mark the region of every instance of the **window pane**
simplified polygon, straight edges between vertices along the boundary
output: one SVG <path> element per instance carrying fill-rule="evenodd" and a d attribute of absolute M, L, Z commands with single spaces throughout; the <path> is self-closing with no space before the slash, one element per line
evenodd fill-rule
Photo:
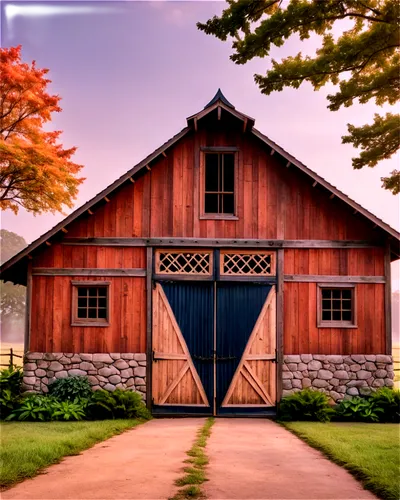
<path fill-rule="evenodd" d="M 205 213 L 218 213 L 218 195 L 216 194 L 206 194 L 205 197 Z"/>
<path fill-rule="evenodd" d="M 331 312 L 329 311 L 323 311 L 322 314 L 322 320 L 325 321 L 330 321 L 331 319 Z"/>
<path fill-rule="evenodd" d="M 234 191 L 234 154 L 223 154 L 223 161 L 224 163 L 223 168 L 223 191 Z"/>
<path fill-rule="evenodd" d="M 85 287 L 78 287 L 78 297 L 86 297 L 87 295 L 87 288 Z"/>
<path fill-rule="evenodd" d="M 347 289 L 348 290 L 342 290 L 342 297 L 345 299 L 351 299 L 351 295 L 352 291 Z"/>
<path fill-rule="evenodd" d="M 98 296 L 101 297 L 106 297 L 107 295 L 107 287 L 98 287 Z"/>
<path fill-rule="evenodd" d="M 78 296 L 78 308 L 83 308 L 87 307 L 87 299 L 86 297 L 80 298 Z"/>
<path fill-rule="evenodd" d="M 89 303 L 89 307 L 96 307 L 97 305 L 97 298 L 93 297 L 94 298 L 89 298 L 88 301 Z"/>
<path fill-rule="evenodd" d="M 323 300 L 322 303 L 322 308 L 325 310 L 330 310 L 331 308 L 331 300 Z"/>
<path fill-rule="evenodd" d="M 341 301 L 339 300 L 333 300 L 332 303 L 332 308 L 335 310 L 340 310 L 341 306 Z"/>
<path fill-rule="evenodd" d="M 325 299 L 330 299 L 331 297 L 331 290 L 329 289 L 322 289 L 322 298 Z"/>
<path fill-rule="evenodd" d="M 91 297 L 97 297 L 97 287 L 90 287 L 89 290 L 89 294 L 87 294 Z"/>
<path fill-rule="evenodd" d="M 89 308 L 88 311 L 88 318 L 89 318 L 93 319 L 97 317 L 97 312 L 96 308 Z"/>
<path fill-rule="evenodd" d="M 342 308 L 345 309 L 351 309 L 351 300 L 343 300 L 342 303 Z"/>
<path fill-rule="evenodd" d="M 224 194 L 226 195 L 221 195 L 223 198 L 223 211 L 222 213 L 230 214 L 234 214 L 234 195 L 232 194 Z"/>
<path fill-rule="evenodd" d="M 336 299 L 336 298 L 340 298 L 341 296 L 341 290 L 339 289 L 335 290 L 334 288 L 331 292 L 332 293 L 332 297 Z"/>
<path fill-rule="evenodd" d="M 78 312 L 77 317 L 80 318 L 87 318 L 87 309 L 85 308 L 78 308 Z"/>
<path fill-rule="evenodd" d="M 206 154 L 205 157 L 205 189 L 207 191 L 219 191 L 218 180 L 218 154 Z"/>
<path fill-rule="evenodd" d="M 352 315 L 351 311 L 343 311 L 342 314 L 342 319 L 345 321 L 351 321 L 352 319 Z"/>
<path fill-rule="evenodd" d="M 332 319 L 335 321 L 340 321 L 341 319 L 341 312 L 339 311 L 333 311 L 332 314 Z"/>
<path fill-rule="evenodd" d="M 104 309 L 99 309 L 98 312 L 98 318 L 105 319 L 106 319 L 107 315 L 107 311 L 104 307 Z"/>
<path fill-rule="evenodd" d="M 107 306 L 107 302 L 106 298 L 100 298 L 99 297 L 98 302 L 99 307 L 105 307 Z"/>

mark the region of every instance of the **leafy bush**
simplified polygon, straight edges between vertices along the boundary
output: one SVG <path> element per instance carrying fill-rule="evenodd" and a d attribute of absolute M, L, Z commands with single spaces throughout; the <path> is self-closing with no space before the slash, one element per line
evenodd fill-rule
<path fill-rule="evenodd" d="M 20 395 L 14 395 L 10 389 L 5 389 L 0 392 L 0 419 L 4 419 L 17 408 L 21 398 Z"/>
<path fill-rule="evenodd" d="M 60 420 L 64 421 L 75 420 L 83 420 L 86 416 L 85 410 L 86 402 L 77 399 L 73 401 L 65 400 L 67 401 L 61 401 L 53 400 L 51 403 L 51 420 Z"/>
<path fill-rule="evenodd" d="M 365 398 L 357 396 L 346 400 L 342 400 L 336 409 L 336 413 L 340 420 L 348 420 L 370 422 L 379 422 L 380 418 L 380 413 L 383 413 L 383 409 L 379 407 L 371 397 Z"/>
<path fill-rule="evenodd" d="M 88 405 L 89 416 L 94 419 L 140 418 L 147 419 L 152 417 L 143 403 L 141 397 L 138 393 L 128 390 L 116 389 L 115 391 L 111 392 L 104 390 L 98 390 L 94 392 Z"/>
<path fill-rule="evenodd" d="M 49 385 L 49 394 L 50 394 L 60 401 L 73 401 L 77 399 L 90 398 L 92 391 L 91 386 L 89 382 L 87 377 L 83 376 L 73 376 L 75 377 L 70 377 L 59 379 Z"/>
<path fill-rule="evenodd" d="M 9 390 L 12 395 L 16 396 L 20 394 L 21 387 L 23 375 L 22 368 L 14 366 L 10 366 L 9 368 L 4 369 L 0 371 L 0 390 L 1 394 L 4 390 Z"/>
<path fill-rule="evenodd" d="M 22 421 L 26 420 L 33 421 L 46 421 L 51 420 L 52 409 L 51 408 L 51 398 L 36 394 L 32 394 L 23 398 L 21 402 L 11 413 L 5 420 L 18 420 Z"/>
<path fill-rule="evenodd" d="M 20 401 L 20 392 L 23 374 L 21 369 L 18 367 L 11 366 L 0 371 L 0 418 L 5 419 L 18 405 Z"/>
<path fill-rule="evenodd" d="M 283 398 L 279 407 L 278 418 L 283 421 L 299 420 L 300 421 L 317 421 L 326 422 L 330 420 L 334 411 L 329 403 L 329 397 L 325 394 L 319 391 L 310 389 L 304 389 L 293 394 L 293 395 Z"/>
<path fill-rule="evenodd" d="M 383 410 L 379 415 L 379 422 L 387 422 L 396 423 L 400 422 L 400 390 L 394 390 L 387 387 L 383 387 L 371 394 L 370 399 L 376 406 L 378 408 Z"/>

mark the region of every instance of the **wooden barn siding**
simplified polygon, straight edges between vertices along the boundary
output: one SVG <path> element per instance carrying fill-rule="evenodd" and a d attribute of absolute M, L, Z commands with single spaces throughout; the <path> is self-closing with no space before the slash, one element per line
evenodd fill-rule
<path fill-rule="evenodd" d="M 58 268 L 109 268 L 114 269 L 133 268 L 146 269 L 146 252 L 145 248 L 133 247 L 126 247 L 122 248 L 93 246 L 73 246 L 56 243 L 35 256 L 33 260 L 33 267 Z"/>
<path fill-rule="evenodd" d="M 85 352 L 89 353 L 102 352 L 146 352 L 146 303 L 145 278 L 120 278 L 44 276 L 33 276 L 32 283 L 32 303 L 31 326 L 29 350 L 40 352 Z M 111 281 L 110 290 L 110 327 L 71 327 L 71 293 L 72 289 L 71 280 L 80 280 Z"/>
<path fill-rule="evenodd" d="M 332 249 L 285 249 L 284 260 L 284 273 L 288 275 L 320 275 L 381 276 L 385 276 L 385 249 L 378 247 L 374 248 Z"/>
<path fill-rule="evenodd" d="M 370 354 L 385 353 L 385 322 L 384 305 L 385 293 L 384 284 L 356 284 L 357 320 L 358 328 L 343 329 L 339 328 L 317 328 L 317 283 L 291 283 L 285 282 L 284 287 L 284 337 L 283 342 L 284 354 Z"/>
<path fill-rule="evenodd" d="M 318 186 L 312 188 L 313 180 L 293 167 L 286 168 L 286 162 L 275 155 L 271 156 L 268 148 L 262 146 L 256 138 L 229 129 L 225 131 L 201 130 L 185 138 L 167 152 L 167 156 L 151 166 L 151 171 L 109 196 L 110 202 L 97 208 L 94 215 L 86 215 L 68 226 L 68 237 L 169 237 L 245 238 L 266 239 L 333 239 L 369 240 L 380 237 L 378 232 L 336 198 L 329 199 L 329 193 Z M 200 146 L 239 146 L 238 199 L 238 220 L 199 220 L 199 150 Z"/>

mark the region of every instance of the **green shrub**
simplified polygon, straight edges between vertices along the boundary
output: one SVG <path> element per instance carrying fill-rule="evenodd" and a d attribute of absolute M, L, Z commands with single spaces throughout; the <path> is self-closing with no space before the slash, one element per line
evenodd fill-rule
<path fill-rule="evenodd" d="M 14 411 L 18 406 L 22 396 L 13 394 L 10 389 L 5 389 L 0 392 L 0 419 L 4 419 Z"/>
<path fill-rule="evenodd" d="M 85 401 L 81 401 L 77 399 L 73 401 L 65 400 L 67 401 L 61 401 L 53 400 L 50 405 L 51 411 L 51 420 L 60 420 L 65 421 L 76 420 L 76 421 L 84 419 L 86 416 L 85 409 L 86 405 Z"/>
<path fill-rule="evenodd" d="M 16 396 L 20 394 L 23 375 L 22 368 L 14 366 L 10 366 L 9 368 L 3 369 L 0 372 L 0 393 L 6 390 L 10 391 L 12 395 Z"/>
<path fill-rule="evenodd" d="M 20 401 L 20 393 L 23 374 L 21 368 L 14 366 L 9 367 L 0 371 L 0 418 L 4 419 L 10 415 L 14 409 L 16 409 Z"/>
<path fill-rule="evenodd" d="M 88 405 L 88 411 L 91 418 L 96 419 L 140 418 L 145 419 L 151 418 L 150 414 L 142 400 L 140 394 L 129 390 L 116 389 L 115 391 L 111 392 L 104 390 L 98 390 L 94 392 Z"/>
<path fill-rule="evenodd" d="M 336 414 L 340 420 L 345 420 L 371 422 L 379 422 L 380 418 L 380 415 L 384 410 L 377 405 L 371 397 L 364 398 L 357 396 L 350 399 L 342 400 L 336 409 Z"/>
<path fill-rule="evenodd" d="M 26 420 L 31 421 L 47 421 L 51 420 L 52 409 L 51 406 L 51 398 L 36 394 L 32 394 L 23 398 L 19 405 L 7 416 L 6 420 L 18 420 L 22 421 Z"/>
<path fill-rule="evenodd" d="M 279 420 L 286 421 L 298 420 L 301 421 L 317 421 L 326 422 L 330 420 L 334 411 L 329 403 L 329 397 L 325 394 L 319 391 L 310 389 L 304 389 L 293 394 L 293 395 L 283 398 L 279 407 L 278 416 Z"/>
<path fill-rule="evenodd" d="M 376 407 L 382 409 L 382 412 L 379 413 L 379 422 L 400 423 L 400 390 L 394 390 L 390 388 L 386 387 L 382 387 L 377 390 L 370 395 L 370 400 L 373 401 Z"/>
<path fill-rule="evenodd" d="M 70 377 L 59 379 L 49 385 L 49 394 L 53 396 L 60 401 L 73 401 L 77 399 L 90 398 L 92 391 L 91 386 L 86 376 L 73 376 L 75 377 Z"/>

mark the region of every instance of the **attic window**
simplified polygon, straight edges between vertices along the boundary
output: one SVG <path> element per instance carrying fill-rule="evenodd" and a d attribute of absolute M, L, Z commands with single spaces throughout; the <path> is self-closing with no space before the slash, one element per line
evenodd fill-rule
<path fill-rule="evenodd" d="M 204 170 L 204 214 L 214 214 L 235 215 L 235 153 L 219 152 L 217 153 L 205 153 Z"/>

